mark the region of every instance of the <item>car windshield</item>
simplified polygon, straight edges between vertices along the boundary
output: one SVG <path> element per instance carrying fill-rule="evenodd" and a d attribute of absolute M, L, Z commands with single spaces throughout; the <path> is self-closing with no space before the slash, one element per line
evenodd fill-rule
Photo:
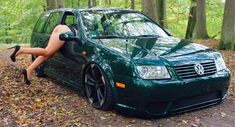
<path fill-rule="evenodd" d="M 109 11 L 105 10 L 107 11 L 83 11 L 81 12 L 83 24 L 85 28 L 86 35 L 91 38 L 95 39 L 108 38 L 116 38 L 137 37 L 147 37 L 151 36 L 152 37 L 159 36 L 163 36 L 165 37 L 169 35 L 157 25 L 153 22 L 147 17 L 142 14 L 137 12 L 125 11 Z"/>

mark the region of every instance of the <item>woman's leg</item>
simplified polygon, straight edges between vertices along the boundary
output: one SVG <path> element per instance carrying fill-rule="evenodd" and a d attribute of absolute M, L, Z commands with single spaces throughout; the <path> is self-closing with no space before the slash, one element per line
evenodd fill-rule
<path fill-rule="evenodd" d="M 26 72 L 27 70 L 27 74 L 28 78 L 27 76 L 28 80 L 32 75 L 34 70 L 41 64 L 49 58 L 49 56 L 45 57 L 47 56 L 38 56 L 28 68 L 27 66 Z"/>
<path fill-rule="evenodd" d="M 35 69 L 37 67 L 45 61 L 51 56 L 57 52 L 64 44 L 64 41 L 62 41 L 59 39 L 59 35 L 62 33 L 70 31 L 70 30 L 67 26 L 63 25 L 60 25 L 56 26 L 51 35 L 50 39 L 49 39 L 47 47 L 45 49 L 41 48 L 21 48 L 17 54 L 17 55 L 24 54 L 31 54 L 39 56 L 39 57 L 36 58 L 30 66 L 26 69 L 28 78 L 30 78 L 30 77 Z"/>
<path fill-rule="evenodd" d="M 68 27 L 65 25 L 59 25 L 55 27 L 51 35 L 46 48 L 45 49 L 43 48 L 27 48 L 21 47 L 20 50 L 16 53 L 16 57 L 17 56 L 21 54 L 31 54 L 39 56 L 45 56 L 47 57 L 52 55 L 57 51 L 64 45 L 64 41 L 61 41 L 59 38 L 59 36 L 61 33 L 70 31 L 69 27 Z"/>

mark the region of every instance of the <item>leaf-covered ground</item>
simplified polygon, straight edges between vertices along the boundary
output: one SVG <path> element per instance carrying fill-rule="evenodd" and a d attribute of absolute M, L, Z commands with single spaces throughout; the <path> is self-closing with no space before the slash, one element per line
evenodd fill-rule
<path fill-rule="evenodd" d="M 232 79 L 230 85 L 228 98 L 221 103 L 221 104 L 208 108 L 174 116 L 160 119 L 147 120 L 131 117 L 129 117 L 116 113 L 115 110 L 111 111 L 99 111 L 91 107 L 88 102 L 87 99 L 76 91 L 57 82 L 56 82 L 49 78 L 38 78 L 34 75 L 32 84 L 28 86 L 22 83 L 22 77 L 20 74 L 20 69 L 28 66 L 31 61 L 31 57 L 28 55 L 23 55 L 17 58 L 17 63 L 12 63 L 9 58 L 10 51 L 6 50 L 6 45 L 0 47 L 0 126 L 58 126 L 105 126 L 109 127 L 114 126 L 119 126 L 123 127 L 130 126 L 136 127 L 141 126 L 141 127 L 145 126 L 170 127 L 174 126 L 179 127 L 189 127 L 187 126 L 196 127 L 206 126 L 221 127 L 235 127 L 235 100 L 234 96 L 235 92 L 235 52 L 225 51 L 220 51 L 224 56 L 227 65 L 230 69 L 232 74 Z M 217 41 L 212 40 L 210 41 L 200 41 L 198 42 L 216 49 Z"/>

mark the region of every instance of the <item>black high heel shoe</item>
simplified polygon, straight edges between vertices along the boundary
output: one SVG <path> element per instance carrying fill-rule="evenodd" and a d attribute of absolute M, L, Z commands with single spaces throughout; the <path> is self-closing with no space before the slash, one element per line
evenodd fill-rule
<path fill-rule="evenodd" d="M 24 77 L 24 82 L 25 84 L 30 85 L 31 83 L 27 76 L 27 72 L 26 69 L 23 69 L 22 73 Z"/>
<path fill-rule="evenodd" d="M 10 57 L 13 62 L 17 61 L 16 60 L 15 56 L 16 58 L 16 55 L 17 51 L 18 52 L 21 47 L 18 45 L 16 45 L 7 49 L 13 49 L 14 48 L 15 49 L 13 53 L 12 53 Z"/>

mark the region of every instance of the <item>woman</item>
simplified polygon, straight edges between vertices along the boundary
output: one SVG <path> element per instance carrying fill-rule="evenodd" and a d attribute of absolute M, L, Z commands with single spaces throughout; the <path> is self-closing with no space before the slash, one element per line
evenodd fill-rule
<path fill-rule="evenodd" d="M 23 54 L 31 54 L 39 56 L 33 61 L 33 62 L 27 69 L 23 69 L 22 73 L 24 77 L 24 82 L 29 85 L 31 83 L 30 80 L 29 80 L 33 73 L 33 72 L 35 69 L 36 68 L 50 57 L 53 55 L 64 45 L 65 41 L 60 40 L 59 37 L 60 34 L 66 32 L 71 32 L 71 30 L 68 26 L 64 25 L 57 25 L 54 29 L 51 35 L 46 48 L 24 48 L 18 45 L 17 45 L 13 47 L 9 48 L 10 49 L 14 48 L 15 49 L 13 53 L 12 53 L 10 57 L 13 62 L 17 61 L 16 60 L 16 56 Z"/>

